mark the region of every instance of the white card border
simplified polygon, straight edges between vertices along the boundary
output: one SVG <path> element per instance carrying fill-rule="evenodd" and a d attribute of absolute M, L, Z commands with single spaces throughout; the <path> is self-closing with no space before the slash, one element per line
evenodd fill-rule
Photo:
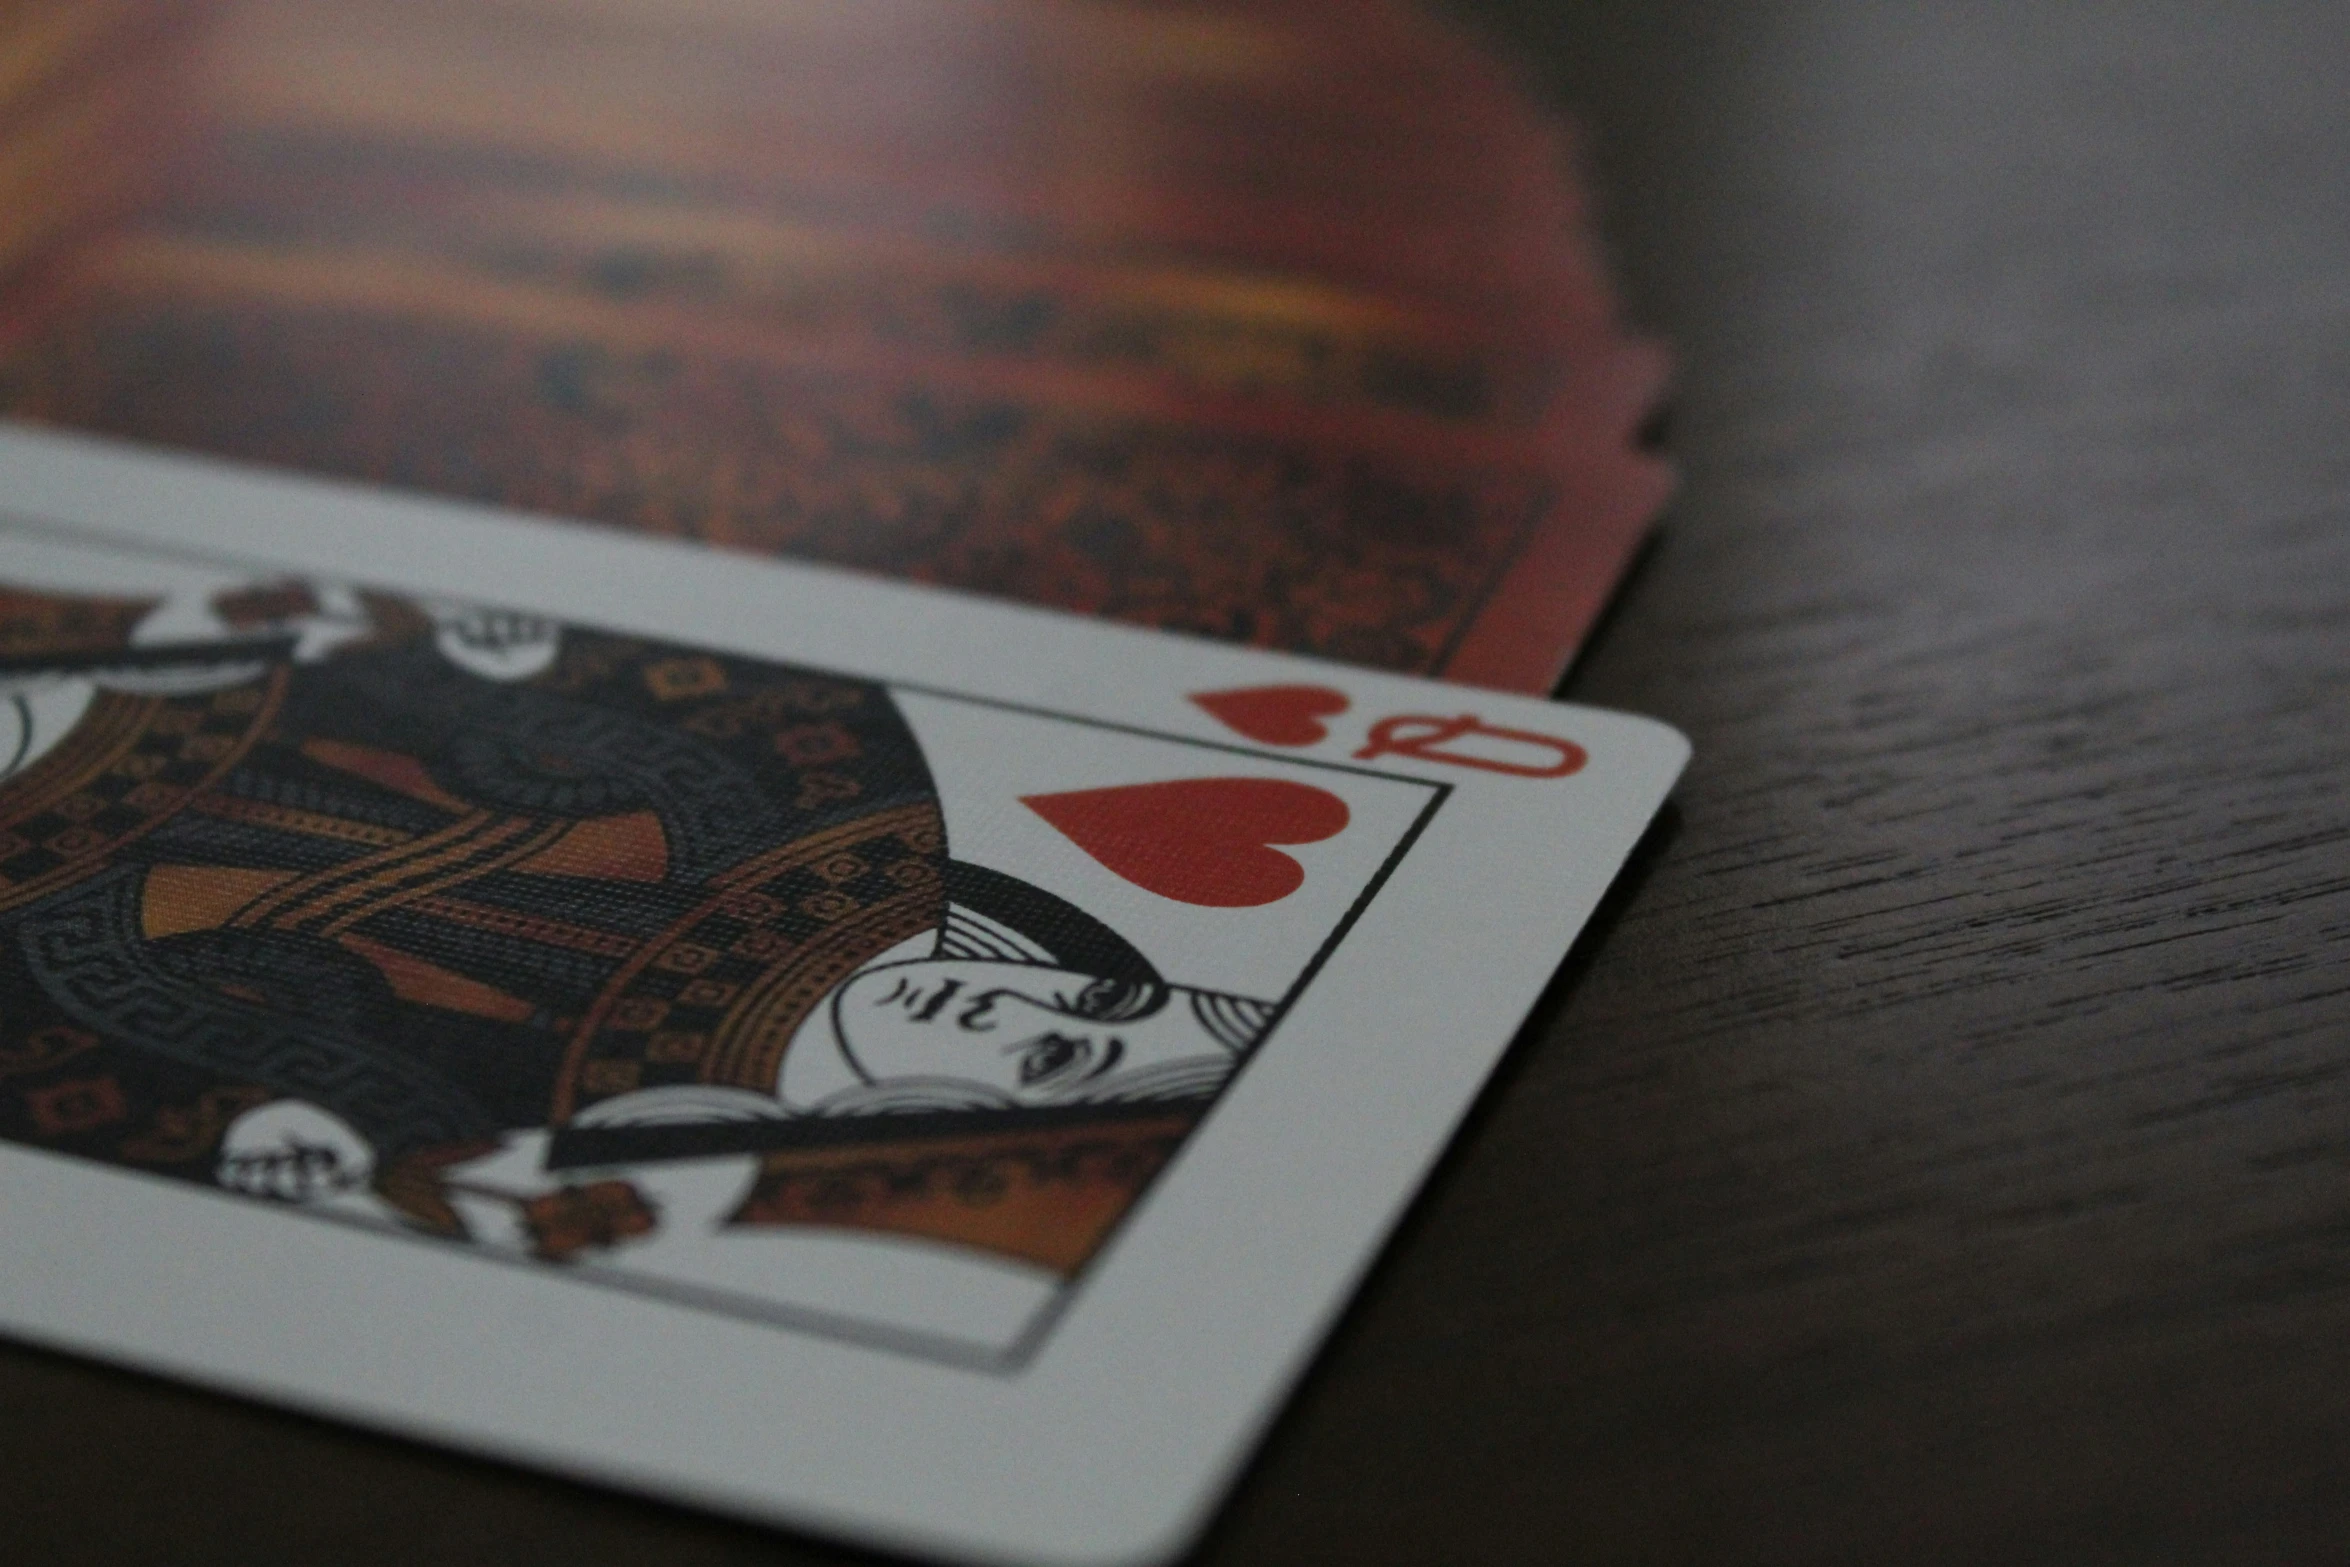
<path fill-rule="evenodd" d="M 1188 1544 L 1471 1102 L 1687 760 L 1686 741 L 1653 721 L 1154 633 L 858 576 L 0 423 L 0 510 L 104 543 L 235 558 L 416 592 L 478 597 L 578 624 L 674 639 L 938 690 L 937 670 L 970 673 L 958 693 L 1129 725 L 1139 697 L 1292 679 L 1345 686 L 1365 709 L 1459 710 L 1571 729 L 1592 759 L 1569 790 L 1398 764 L 1394 772 L 1457 785 L 1284 1022 L 1281 1047 L 1250 1063 L 1095 1259 L 1039 1354 L 1014 1376 L 979 1374 L 518 1269 L 482 1269 L 464 1250 L 381 1246 L 381 1234 L 291 1223 L 260 1205 L 202 1204 L 134 1175 L 0 1144 L 0 1324 L 21 1336 L 375 1426 L 730 1512 L 953 1559 L 1077 1564 L 1160 1561 Z M 1394 982 L 1404 954 L 1424 972 L 1476 974 L 1433 994 Z M 1192 736 L 1230 741 L 1202 714 Z"/>

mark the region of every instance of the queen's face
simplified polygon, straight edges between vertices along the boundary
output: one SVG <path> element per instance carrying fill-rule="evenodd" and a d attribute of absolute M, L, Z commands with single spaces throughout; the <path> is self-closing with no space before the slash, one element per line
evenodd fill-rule
<path fill-rule="evenodd" d="M 1174 1001 L 1149 1016 L 1120 1023 L 1084 1017 L 1080 999 L 1095 981 L 1092 976 L 1029 964 L 931 958 L 884 966 L 857 975 L 835 995 L 833 1017 L 842 1052 L 862 1079 L 877 1084 L 940 1080 L 979 1085 L 1021 1104 L 1048 1104 L 1086 1099 L 1116 1077 L 1177 1059 L 1230 1055 L 1193 1018 L 1190 1008 Z"/>

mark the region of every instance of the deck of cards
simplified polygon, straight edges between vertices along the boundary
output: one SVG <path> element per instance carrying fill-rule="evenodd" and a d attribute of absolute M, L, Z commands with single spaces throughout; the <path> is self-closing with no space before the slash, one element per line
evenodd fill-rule
<path fill-rule="evenodd" d="M 1399 7 L 891 3 L 692 12 L 534 0 L 413 8 L 165 5 L 76 31 L 42 4 L 0 18 L 0 150 L 69 118 L 129 60 L 175 85 L 143 107 L 186 161 L 110 226 L 77 207 L 0 259 L 0 1332 L 639 1493 L 958 1562 L 1161 1562 L 1194 1537 L 1671 787 L 1688 746 L 1658 722 L 1541 700 L 1614 583 L 1665 482 L 1632 441 L 1661 361 L 1615 328 L 1551 131 L 1473 46 Z"/>

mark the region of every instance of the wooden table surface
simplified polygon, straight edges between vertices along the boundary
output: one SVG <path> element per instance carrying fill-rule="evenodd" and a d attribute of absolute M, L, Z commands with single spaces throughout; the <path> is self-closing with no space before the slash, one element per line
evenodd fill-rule
<path fill-rule="evenodd" d="M 1693 736 L 1698 756 L 1670 810 L 1207 1540 L 1201 1563 L 2317 1562 L 2350 1554 L 2350 566 L 2350 6 L 1872 4 L 1524 4 L 1474 7 L 1535 54 L 1587 124 L 1633 309 L 1684 355 L 1673 433 L 1688 488 L 1568 695 L 1667 717 Z M 19 1349 L 0 1350 L 0 1555 L 13 1562 L 687 1564 L 848 1562 L 865 1558 Z"/>

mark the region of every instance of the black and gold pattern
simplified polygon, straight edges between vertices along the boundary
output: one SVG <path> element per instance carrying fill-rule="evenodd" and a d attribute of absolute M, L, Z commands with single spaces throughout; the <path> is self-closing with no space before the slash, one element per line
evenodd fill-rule
<path fill-rule="evenodd" d="M 558 1121 L 599 1098 L 644 1087 L 696 1082 L 772 1089 L 792 1034 L 827 994 L 873 955 L 938 927 L 945 909 L 939 859 L 944 837 L 935 805 L 915 804 L 863 818 L 769 851 L 724 874 L 712 895 L 640 950 L 599 999 L 581 1030 L 555 1106 Z"/>
<path fill-rule="evenodd" d="M 275 670 L 261 680 L 203 697 L 168 699 L 97 692 L 81 720 L 61 744 L 0 788 L 0 912 L 18 908 L 81 878 L 172 817 L 247 756 L 283 700 L 284 670 Z"/>
<path fill-rule="evenodd" d="M 0 785 L 0 1136 L 210 1180 L 223 1129 L 239 1109 L 289 1096 L 324 1106 L 370 1139 L 387 1171 L 520 1129 L 556 1125 L 587 1105 L 637 1087 L 706 1082 L 773 1091 L 791 1034 L 834 985 L 876 954 L 941 923 L 946 844 L 931 783 L 913 738 L 880 686 L 625 637 L 567 630 L 550 666 L 529 680 L 488 680 L 446 657 L 417 607 L 367 596 L 370 630 L 315 661 L 296 660 L 292 635 L 256 642 L 242 621 L 314 610 L 312 595 L 281 587 L 267 606 L 236 600 L 234 662 L 221 658 L 218 690 L 158 697 L 111 679 L 141 607 L 8 592 L 9 659 L 52 683 L 86 669 L 89 700 L 66 735 Z"/>

